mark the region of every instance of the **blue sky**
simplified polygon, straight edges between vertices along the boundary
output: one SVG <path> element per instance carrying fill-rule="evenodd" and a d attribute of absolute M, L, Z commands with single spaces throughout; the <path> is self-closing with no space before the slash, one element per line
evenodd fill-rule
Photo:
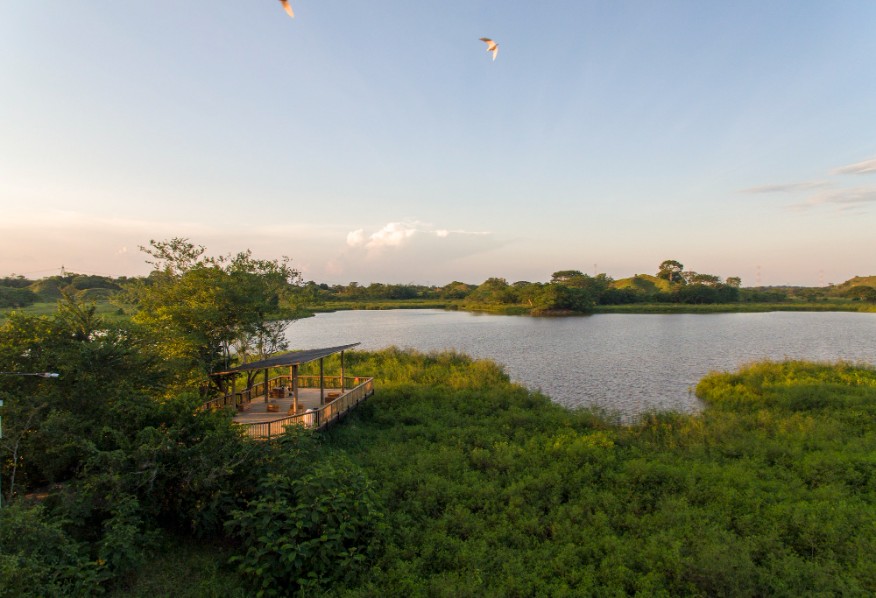
<path fill-rule="evenodd" d="M 290 256 L 306 278 L 323 282 L 478 283 L 493 275 L 515 280 L 546 280 L 559 269 L 605 272 L 616 278 L 655 272 L 662 259 L 676 259 L 694 271 L 742 277 L 743 285 L 839 283 L 855 275 L 876 274 L 876 3 L 862 0 L 841 2 L 555 1 L 358 2 L 291 0 L 297 18 L 288 18 L 277 0 L 36 3 L 5 0 L 0 12 L 0 275 L 13 272 L 36 277 L 68 270 L 118 275 L 148 272 L 140 247 L 150 240 L 184 236 L 218 254 L 251 248 L 259 258 Z M 499 57 L 493 63 L 480 36 L 498 41 Z"/>

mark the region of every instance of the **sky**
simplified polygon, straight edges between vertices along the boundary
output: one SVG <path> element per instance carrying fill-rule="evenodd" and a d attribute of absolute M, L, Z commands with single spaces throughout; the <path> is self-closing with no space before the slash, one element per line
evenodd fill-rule
<path fill-rule="evenodd" d="M 620 278 L 657 271 L 660 261 L 673 258 L 695 272 L 741 277 L 743 286 L 835 284 L 876 270 L 876 2 L 568 0 L 543 2 L 290 0 L 296 16 L 289 19 L 277 0 L 111 2 L 94 0 L 60 3 L 0 0 L 0 273 L 38 278 L 67 271 L 118 276 L 148 273 L 141 245 L 182 236 L 218 255 L 250 249 L 263 260 L 290 257 L 305 279 L 334 284 L 482 282 L 489 277 L 545 282 L 554 271 L 572 269 Z M 500 49 L 494 62 L 480 37 L 494 38 Z"/>

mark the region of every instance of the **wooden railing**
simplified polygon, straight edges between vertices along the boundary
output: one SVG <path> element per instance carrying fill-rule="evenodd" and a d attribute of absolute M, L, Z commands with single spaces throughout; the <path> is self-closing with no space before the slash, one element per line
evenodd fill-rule
<path fill-rule="evenodd" d="M 359 381 L 358 385 L 354 386 L 336 399 L 319 408 L 311 409 L 305 412 L 269 422 L 242 424 L 247 436 L 258 439 L 269 439 L 283 434 L 288 426 L 301 425 L 307 428 L 321 429 L 336 421 L 364 400 L 374 393 L 373 378 L 351 378 L 350 382 Z M 312 386 L 299 385 L 303 387 L 312 389 Z M 340 380 L 338 384 L 335 388 L 340 388 Z M 319 378 L 315 377 L 317 381 L 317 388 Z M 303 379 L 299 376 L 299 382 Z"/>
<path fill-rule="evenodd" d="M 343 393 L 338 398 L 318 408 L 269 422 L 242 424 L 248 437 L 269 439 L 282 434 L 288 425 L 302 425 L 308 428 L 320 429 L 337 420 L 363 400 L 372 395 L 374 391 L 373 378 L 348 376 L 343 378 L 343 384 L 340 376 L 323 376 L 324 389 L 333 390 L 343 389 Z M 247 389 L 208 401 L 201 408 L 211 410 L 230 408 L 241 409 L 252 401 L 265 396 L 265 382 L 260 382 Z M 298 388 L 320 388 L 320 376 L 298 376 Z M 286 374 L 267 380 L 267 389 L 292 385 L 292 378 Z"/>

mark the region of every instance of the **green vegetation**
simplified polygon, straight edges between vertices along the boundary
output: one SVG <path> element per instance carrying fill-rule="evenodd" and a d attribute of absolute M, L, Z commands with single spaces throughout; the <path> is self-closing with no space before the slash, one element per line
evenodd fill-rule
<path fill-rule="evenodd" d="M 0 376 L 3 425 L 0 453 L 3 507 L 0 511 L 0 596 L 122 596 L 421 595 L 425 596 L 638 595 L 730 596 L 873 595 L 876 582 L 876 368 L 849 364 L 757 363 L 736 372 L 708 375 L 696 388 L 707 407 L 700 415 L 653 413 L 626 427 L 612 414 L 562 408 L 540 394 L 512 384 L 498 365 L 453 353 L 423 354 L 393 350 L 347 353 L 347 371 L 376 377 L 378 393 L 331 430 L 318 434 L 295 428 L 271 443 L 247 440 L 225 412 L 202 411 L 209 372 L 275 347 L 276 317 L 293 315 L 297 274 L 284 262 L 260 262 L 246 252 L 226 258 L 205 258 L 204 249 L 178 239 L 152 244 L 155 271 L 144 280 L 126 281 L 121 292 L 134 309 L 132 317 L 108 320 L 66 288 L 50 316 L 12 311 L 0 325 L 0 371 L 60 373 L 59 378 Z M 507 285 L 497 278 L 469 291 L 483 303 L 500 310 L 514 305 L 489 300 L 504 293 L 575 307 L 613 289 L 611 279 L 561 270 L 546 285 Z"/>
<path fill-rule="evenodd" d="M 616 280 L 603 273 L 590 276 L 578 270 L 555 271 L 547 283 L 520 281 L 509 283 L 505 278 L 493 277 L 478 285 L 454 281 L 441 287 L 424 285 L 371 283 L 367 287 L 354 282 L 344 285 L 331 285 L 311 281 L 303 282 L 287 261 L 257 261 L 247 252 L 239 255 L 214 258 L 203 256 L 204 247 L 199 248 L 183 239 L 172 239 L 143 250 L 156 259 L 170 259 L 164 265 L 182 259 L 205 275 L 211 271 L 218 276 L 229 276 L 232 260 L 236 259 L 253 275 L 262 267 L 285 268 L 288 275 L 282 291 L 275 294 L 277 301 L 265 311 L 269 320 L 304 317 L 313 313 L 346 310 L 425 309 L 459 309 L 508 315 L 568 315 L 592 313 L 695 313 L 785 311 L 876 311 L 876 276 L 854 278 L 840 285 L 819 288 L 805 287 L 741 287 L 741 279 L 684 270 L 684 265 L 674 260 L 664 260 L 655 275 L 643 274 Z M 113 278 L 66 273 L 33 282 L 16 275 L 0 279 L 0 321 L 12 308 L 33 314 L 48 314 L 54 311 L 57 300 L 65 293 L 96 305 L 100 314 L 117 319 L 136 313 L 138 308 L 133 290 L 151 288 L 161 278 L 157 270 L 145 278 Z M 198 250 L 202 253 L 196 256 L 185 253 Z M 221 295 L 227 297 L 231 289 L 227 288 Z M 238 284 L 243 277 L 237 272 Z"/>
<path fill-rule="evenodd" d="M 543 397 L 507 383 L 496 368 L 455 355 L 419 356 L 390 351 L 375 355 L 359 355 L 359 362 L 396 378 L 381 381 L 379 394 L 346 424 L 331 431 L 327 445 L 347 452 L 376 483 L 386 511 L 385 549 L 362 583 L 343 595 L 690 595 L 713 596 L 795 595 L 866 595 L 876 591 L 876 566 L 870 556 L 876 548 L 876 372 L 871 367 L 798 363 L 758 363 L 735 373 L 708 376 L 696 390 L 709 406 L 702 415 L 653 414 L 626 428 L 592 412 L 568 412 Z"/>

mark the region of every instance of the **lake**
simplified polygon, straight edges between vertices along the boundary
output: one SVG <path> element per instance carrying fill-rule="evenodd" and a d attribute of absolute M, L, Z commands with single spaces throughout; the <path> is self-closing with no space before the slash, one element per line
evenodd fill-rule
<path fill-rule="evenodd" d="M 564 406 L 597 406 L 621 413 L 626 419 L 653 409 L 692 412 L 703 407 L 691 390 L 708 371 L 728 371 L 753 360 L 794 358 L 821 361 L 843 360 L 876 364 L 876 314 L 835 312 L 786 312 L 707 314 L 607 314 L 562 318 L 491 315 L 427 309 L 421 310 L 345 311 L 321 314 L 292 323 L 287 332 L 291 348 L 315 348 L 361 342 L 360 349 L 381 349 L 392 345 L 424 351 L 451 349 L 499 362 L 514 381 L 541 391 Z"/>

